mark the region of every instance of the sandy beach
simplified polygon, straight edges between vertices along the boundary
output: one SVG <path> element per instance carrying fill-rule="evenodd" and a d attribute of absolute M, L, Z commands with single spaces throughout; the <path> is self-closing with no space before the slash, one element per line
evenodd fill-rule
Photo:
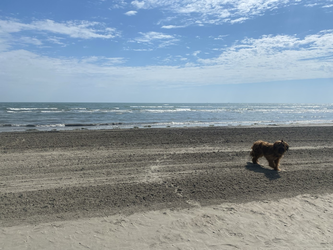
<path fill-rule="evenodd" d="M 0 133 L 0 249 L 261 249 L 333 249 L 333 126 L 292 127 L 288 126 L 271 126 L 267 127 L 228 127 L 98 130 L 92 131 L 86 130 L 68 131 Z M 281 171 L 277 172 L 269 168 L 265 159 L 261 159 L 260 165 L 251 164 L 249 153 L 253 142 L 259 139 L 272 142 L 282 138 L 289 143 L 290 149 L 281 161 Z"/>

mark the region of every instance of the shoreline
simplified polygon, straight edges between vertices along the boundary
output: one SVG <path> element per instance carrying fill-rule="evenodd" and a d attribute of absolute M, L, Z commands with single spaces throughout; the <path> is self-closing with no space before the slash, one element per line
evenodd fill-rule
<path fill-rule="evenodd" d="M 30 132 L 59 132 L 68 131 L 87 130 L 91 131 L 100 130 L 104 131 L 111 130 L 143 129 L 164 129 L 174 128 L 178 129 L 185 128 L 221 128 L 250 128 L 255 127 L 259 128 L 272 127 L 314 127 L 329 126 L 333 126 L 333 122 L 329 122 L 317 123 L 318 122 L 311 123 L 293 122 L 295 123 L 281 124 L 274 123 L 270 124 L 260 124 L 256 123 L 250 124 L 228 124 L 218 125 L 214 124 L 206 125 L 195 125 L 197 124 L 189 125 L 157 125 L 153 123 L 141 124 L 109 123 L 111 124 L 85 124 L 81 123 L 71 124 L 63 124 L 60 126 L 59 124 L 51 125 L 31 125 L 13 126 L 9 124 L 0 126 L 0 133 Z"/>

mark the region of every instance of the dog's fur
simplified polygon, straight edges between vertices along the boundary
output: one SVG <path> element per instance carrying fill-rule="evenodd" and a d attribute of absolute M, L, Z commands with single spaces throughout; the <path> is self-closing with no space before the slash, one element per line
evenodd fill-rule
<path fill-rule="evenodd" d="M 255 164 L 259 164 L 259 163 L 258 159 L 263 156 L 267 159 L 268 162 L 270 167 L 277 171 L 280 171 L 279 164 L 280 166 L 280 161 L 283 156 L 284 153 L 289 150 L 289 146 L 284 140 L 276 141 L 274 144 L 259 140 L 254 143 L 251 149 L 253 149 L 252 150 L 250 154 L 252 158 L 252 162 Z"/>

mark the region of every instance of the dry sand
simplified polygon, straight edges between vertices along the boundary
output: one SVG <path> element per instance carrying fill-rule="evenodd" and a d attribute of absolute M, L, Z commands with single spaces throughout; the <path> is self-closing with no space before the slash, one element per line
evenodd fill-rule
<path fill-rule="evenodd" d="M 48 132 L 0 133 L 0 249 L 238 249 L 259 249 L 333 249 L 333 126 L 311 127 L 224 128 L 186 128 Z M 272 171 L 265 160 L 261 160 L 261 165 L 251 164 L 249 153 L 252 143 L 259 139 L 273 142 L 278 139 L 284 139 L 289 143 L 290 149 L 281 162 L 281 172 Z"/>

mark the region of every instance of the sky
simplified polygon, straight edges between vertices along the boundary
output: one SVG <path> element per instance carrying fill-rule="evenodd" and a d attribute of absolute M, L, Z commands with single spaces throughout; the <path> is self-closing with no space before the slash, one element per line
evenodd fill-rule
<path fill-rule="evenodd" d="M 0 0 L 0 102 L 192 102 L 215 103 L 235 102 L 240 103 L 333 103 L 333 0 L 128 0 L 55 0 L 51 1 L 39 0 Z"/>

